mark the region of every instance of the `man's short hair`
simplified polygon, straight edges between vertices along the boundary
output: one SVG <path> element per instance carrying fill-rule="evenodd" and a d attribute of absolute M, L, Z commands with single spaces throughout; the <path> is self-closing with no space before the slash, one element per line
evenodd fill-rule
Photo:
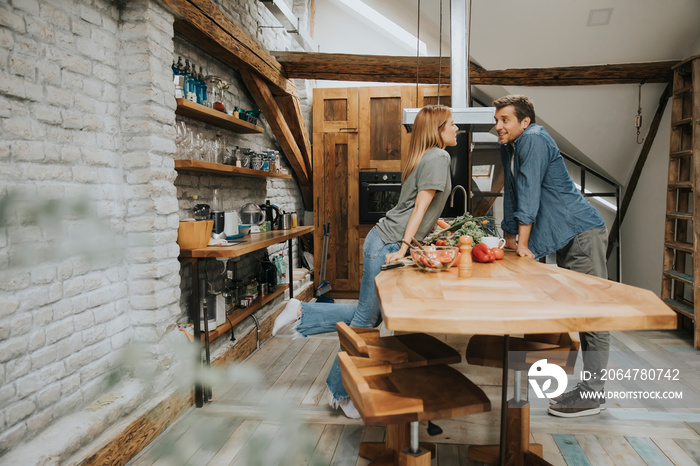
<path fill-rule="evenodd" d="M 514 106 L 515 115 L 519 122 L 523 120 L 525 117 L 529 117 L 532 123 L 536 123 L 536 117 L 533 103 L 526 95 L 508 95 L 493 101 L 492 105 L 498 110 L 511 105 Z"/>

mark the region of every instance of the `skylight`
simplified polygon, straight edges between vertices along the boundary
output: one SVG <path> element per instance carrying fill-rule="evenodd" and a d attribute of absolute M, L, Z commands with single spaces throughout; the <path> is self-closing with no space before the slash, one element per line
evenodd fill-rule
<path fill-rule="evenodd" d="M 359 0 L 337 0 L 367 20 L 373 23 L 383 31 L 394 37 L 415 51 L 416 47 L 417 37 L 404 29 L 371 7 Z M 425 42 L 421 40 L 419 43 L 419 51 L 421 55 L 427 55 L 427 48 Z"/>

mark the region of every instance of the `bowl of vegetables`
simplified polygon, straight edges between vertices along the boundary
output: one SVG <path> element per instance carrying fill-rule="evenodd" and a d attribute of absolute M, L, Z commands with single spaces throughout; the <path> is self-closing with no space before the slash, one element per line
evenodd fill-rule
<path fill-rule="evenodd" d="M 457 247 L 447 246 L 426 246 L 421 249 L 415 248 L 411 248 L 411 257 L 416 264 L 421 270 L 431 272 L 438 272 L 449 269 L 454 263 L 457 258 L 459 250 Z"/>

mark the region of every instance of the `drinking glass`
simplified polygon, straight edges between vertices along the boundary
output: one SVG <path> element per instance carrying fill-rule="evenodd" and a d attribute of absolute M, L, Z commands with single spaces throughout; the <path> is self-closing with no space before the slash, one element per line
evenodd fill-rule
<path fill-rule="evenodd" d="M 195 133 L 189 128 L 187 128 L 187 135 L 185 141 L 183 145 L 185 152 L 187 158 L 193 160 L 196 158 L 197 153 L 197 149 L 195 145 Z"/>
<path fill-rule="evenodd" d="M 176 132 L 175 143 L 180 144 L 186 140 L 187 136 L 187 131 L 188 129 L 184 121 L 181 120 L 176 123 Z"/>
<path fill-rule="evenodd" d="M 226 148 L 225 139 L 222 137 L 218 136 L 212 141 L 211 150 L 212 162 L 217 163 L 223 164 L 226 153 L 225 146 Z"/>
<path fill-rule="evenodd" d="M 197 132 L 193 138 L 193 146 L 197 155 L 200 160 L 206 161 L 205 145 L 206 141 L 203 134 L 201 132 Z"/>

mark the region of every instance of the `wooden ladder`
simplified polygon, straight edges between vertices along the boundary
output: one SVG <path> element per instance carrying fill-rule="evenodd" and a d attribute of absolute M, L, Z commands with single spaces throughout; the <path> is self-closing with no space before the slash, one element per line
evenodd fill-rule
<path fill-rule="evenodd" d="M 694 56 L 674 66 L 670 147 L 662 280 L 662 299 L 678 314 L 679 326 L 694 328 L 694 348 L 700 348 L 700 320 L 695 318 L 696 305 L 700 305 L 700 256 L 697 251 L 700 246 L 700 183 L 700 163 L 700 56 Z"/>

